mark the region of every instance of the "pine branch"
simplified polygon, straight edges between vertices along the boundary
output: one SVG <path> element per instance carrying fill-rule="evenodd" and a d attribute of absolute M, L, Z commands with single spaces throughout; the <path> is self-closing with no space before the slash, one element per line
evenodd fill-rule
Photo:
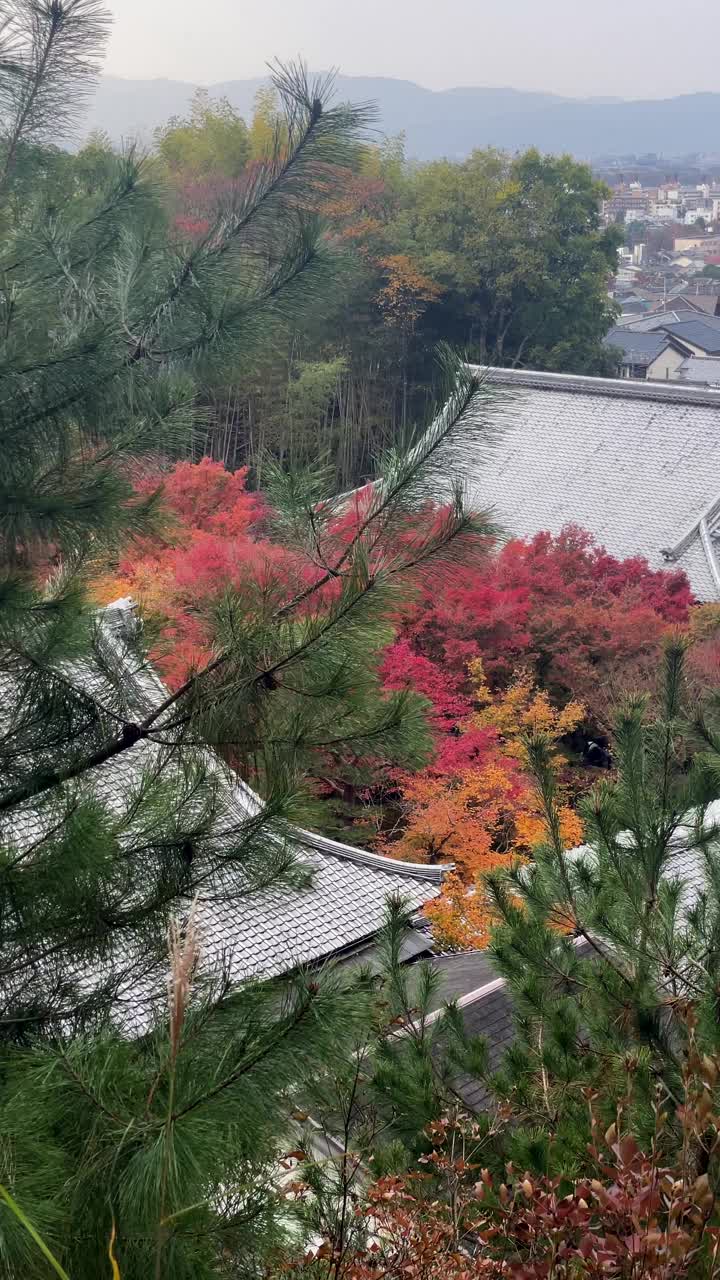
<path fill-rule="evenodd" d="M 214 657 L 199 671 L 191 674 L 179 688 L 168 695 L 141 720 L 124 724 L 121 735 L 107 741 L 83 759 L 73 761 L 37 776 L 0 796 L 0 812 L 6 812 L 54 788 L 94 770 L 151 736 L 155 727 L 163 731 L 163 719 L 170 710 L 204 686 L 210 677 L 231 663 L 233 650 L 227 649 Z M 415 451 L 406 469 L 401 469 L 393 488 L 387 487 L 382 498 L 360 522 L 358 529 L 329 572 L 277 609 L 270 621 L 274 627 L 314 596 L 318 597 L 329 581 L 346 572 L 369 530 L 389 512 L 395 500 L 403 497 L 410 483 L 417 478 L 421 469 L 462 420 L 474 392 L 475 382 L 464 386 L 452 411 L 444 417 L 442 427 L 434 432 L 426 447 Z M 284 655 L 244 680 L 244 687 L 270 687 L 279 672 L 297 661 L 349 618 L 359 605 L 385 581 L 406 574 L 440 550 L 442 545 L 428 541 L 416 556 L 411 555 L 390 569 L 361 577 L 358 587 L 342 598 L 339 607 L 332 609 L 316 629 Z M 445 531 L 449 542 L 475 527 L 475 521 L 459 512 L 456 519 Z M 481 526 L 484 533 L 492 528 L 486 519 Z"/>
<path fill-rule="evenodd" d="M 6 183 L 21 141 L 45 136 L 49 130 L 60 131 L 82 104 L 91 89 L 98 70 L 98 59 L 108 34 L 109 12 L 100 0 L 5 0 L 10 7 L 7 22 L 14 39 L 14 57 L 0 71 L 2 82 L 2 105 L 9 119 L 5 127 L 5 153 L 0 174 L 0 192 Z"/>

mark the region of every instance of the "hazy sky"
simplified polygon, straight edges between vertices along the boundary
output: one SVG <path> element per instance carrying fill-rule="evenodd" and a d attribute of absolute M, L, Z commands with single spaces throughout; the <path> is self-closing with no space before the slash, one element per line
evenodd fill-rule
<path fill-rule="evenodd" d="M 720 3 L 716 0 L 321 0 L 110 0 L 116 17 L 106 70 L 127 77 L 165 77 L 205 82 L 261 75 L 267 60 L 302 55 L 314 71 L 337 67 L 346 74 L 382 75 L 414 80 L 434 89 L 462 85 L 498 85 L 547 90 L 569 95 L 671 96 L 679 93 L 720 89 Z"/>

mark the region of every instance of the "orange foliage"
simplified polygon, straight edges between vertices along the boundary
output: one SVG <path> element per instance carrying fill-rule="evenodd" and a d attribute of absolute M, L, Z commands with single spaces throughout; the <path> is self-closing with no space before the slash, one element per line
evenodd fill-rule
<path fill-rule="evenodd" d="M 378 295 L 378 302 L 388 325 L 407 331 L 412 330 L 428 304 L 439 297 L 442 290 L 432 279 L 421 272 L 408 255 L 396 254 L 380 259 L 378 264 L 385 273 L 386 282 Z"/>
<path fill-rule="evenodd" d="M 401 837 L 385 851 L 408 861 L 436 863 L 453 862 L 456 872 L 447 878 L 442 896 L 427 907 L 437 940 L 446 948 L 478 947 L 487 944 L 490 916 L 482 876 L 510 861 L 526 861 L 547 836 L 547 828 L 533 784 L 525 773 L 522 735 L 528 731 L 543 732 L 554 742 L 574 730 L 584 715 L 581 704 L 569 703 L 559 711 L 552 707 L 545 691 L 537 691 L 530 675 L 520 672 L 504 693 L 491 694 L 480 662 L 472 663 L 471 672 L 478 709 L 462 728 L 461 737 L 480 744 L 477 759 L 464 759 L 461 749 L 456 753 L 457 765 L 445 753 L 435 766 L 404 781 L 405 826 Z M 582 821 L 568 804 L 561 806 L 561 835 L 567 848 L 583 841 Z"/>

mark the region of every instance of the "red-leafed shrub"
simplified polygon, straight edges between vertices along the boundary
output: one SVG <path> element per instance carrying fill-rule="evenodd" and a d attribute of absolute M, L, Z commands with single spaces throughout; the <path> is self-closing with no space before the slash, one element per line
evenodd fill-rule
<path fill-rule="evenodd" d="M 582 1175 L 571 1178 L 541 1176 L 506 1165 L 502 1177 L 481 1166 L 511 1118 L 511 1105 L 503 1107 L 490 1132 L 460 1113 L 448 1114 L 426 1128 L 430 1154 L 421 1158 L 421 1169 L 404 1175 L 383 1177 L 371 1185 L 354 1221 L 364 1220 L 366 1239 L 359 1248 L 343 1217 L 338 1231 L 285 1269 L 302 1276 L 332 1275 L 335 1280 L 685 1280 L 715 1280 L 720 1273 L 720 1227 L 717 1220 L 718 1126 L 715 1097 L 719 1062 L 690 1054 L 675 1120 L 671 1123 L 661 1100 L 657 1106 L 654 1136 L 644 1151 L 621 1107 L 608 1129 L 599 1120 L 602 1098 L 590 1097 L 590 1140 Z M 296 1197 L 308 1196 L 307 1184 L 297 1184 Z"/>

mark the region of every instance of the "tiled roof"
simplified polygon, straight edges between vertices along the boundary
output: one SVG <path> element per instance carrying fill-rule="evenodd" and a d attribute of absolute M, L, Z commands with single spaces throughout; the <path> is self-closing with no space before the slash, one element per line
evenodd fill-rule
<path fill-rule="evenodd" d="M 714 387 L 720 387 L 720 358 L 692 356 L 683 361 L 678 370 L 678 377 L 684 382 Z"/>
<path fill-rule="evenodd" d="M 714 317 L 696 317 L 695 319 L 666 323 L 663 328 L 682 342 L 688 342 L 698 347 L 709 354 L 720 354 L 720 327 L 712 323 Z"/>
<path fill-rule="evenodd" d="M 674 308 L 654 312 L 639 318 L 631 318 L 626 322 L 622 322 L 621 327 L 625 330 L 638 332 L 642 331 L 646 332 L 655 331 L 671 324 L 698 321 L 720 332 L 720 317 L 706 315 L 701 317 L 697 311 L 683 308 Z M 677 301 L 683 302 L 684 298 Z"/>
<path fill-rule="evenodd" d="M 510 536 L 528 537 L 545 530 L 557 535 L 569 522 L 590 531 L 609 552 L 619 557 L 645 556 L 653 568 L 675 566 L 686 570 L 697 597 L 706 601 L 720 599 L 720 571 L 715 559 L 713 538 L 720 508 L 720 392 L 678 383 L 649 383 L 514 370 L 484 370 L 487 385 L 477 397 L 477 418 L 470 412 L 455 447 L 454 465 L 464 474 L 470 497 L 477 505 L 493 507 L 496 518 Z"/>
<path fill-rule="evenodd" d="M 314 964 L 352 951 L 381 930 L 388 896 L 395 894 L 402 896 L 410 909 L 416 910 L 440 892 L 439 878 L 426 875 L 431 868 L 421 867 L 409 868 L 394 860 L 366 854 L 333 841 L 320 841 L 308 833 L 299 844 L 303 862 L 312 872 L 312 882 L 304 889 L 270 889 L 233 901 L 222 894 L 205 893 L 199 900 L 198 923 L 205 942 L 215 953 L 229 955 L 231 973 L 234 979 L 275 976 L 301 965 Z"/>
<path fill-rule="evenodd" d="M 232 979 L 274 976 L 298 966 L 316 964 L 338 953 L 351 951 L 376 934 L 383 924 L 388 896 L 399 893 L 413 912 L 439 893 L 445 866 L 414 866 L 375 854 L 296 828 L 266 832 L 266 838 L 276 842 L 278 864 L 285 860 L 288 844 L 308 873 L 303 887 L 253 889 L 240 860 L 204 885 L 197 902 L 196 915 L 205 967 L 213 970 L 221 961 Z M 238 849 L 247 833 L 247 822 L 262 810 L 262 800 L 211 752 L 184 747 L 162 747 L 146 738 L 92 772 L 82 784 L 120 816 L 148 770 L 177 779 L 198 759 L 218 784 L 212 843 L 215 848 Z M 134 604 L 126 598 L 104 612 L 103 635 L 131 693 L 135 713 L 145 714 L 160 702 L 167 692 L 150 667 L 133 665 L 128 648 L 118 638 Z M 0 834 L 21 846 L 29 846 L 41 833 L 36 809 L 29 807 L 24 818 L 16 813 Z"/>
<path fill-rule="evenodd" d="M 664 350 L 675 345 L 670 335 L 665 332 L 639 332 L 629 331 L 625 328 L 616 326 L 608 332 L 604 340 L 606 346 L 621 349 L 623 356 L 624 362 L 646 367 L 652 363 Z"/>
<path fill-rule="evenodd" d="M 694 310 L 699 314 L 703 313 L 717 319 L 716 310 L 720 301 L 720 295 L 717 291 L 709 292 L 685 294 L 677 301 L 686 305 L 690 310 Z"/>

